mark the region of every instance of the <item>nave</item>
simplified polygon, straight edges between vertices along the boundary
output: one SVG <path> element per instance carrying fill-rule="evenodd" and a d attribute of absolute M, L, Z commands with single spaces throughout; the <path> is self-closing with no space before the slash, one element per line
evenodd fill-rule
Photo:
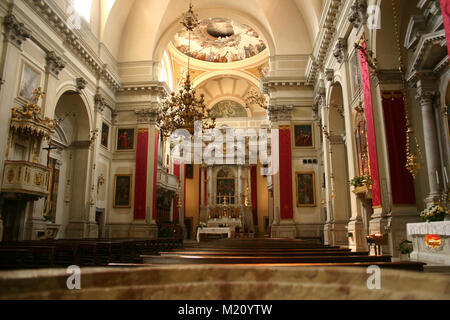
<path fill-rule="evenodd" d="M 392 262 L 389 256 L 372 256 L 365 252 L 354 253 L 345 248 L 317 244 L 302 240 L 272 239 L 219 239 L 199 243 L 187 242 L 183 247 L 172 241 L 156 244 L 150 241 L 145 244 L 130 240 L 124 242 L 137 256 L 112 256 L 112 261 L 105 266 L 93 268 L 87 267 L 80 270 L 82 286 L 79 290 L 67 290 L 68 276 L 64 268 L 33 270 L 0 271 L 0 299 L 85 299 L 90 300 L 127 299 L 179 299 L 250 300 L 273 299 L 287 300 L 312 299 L 438 299 L 446 295 L 449 276 L 427 273 L 427 281 L 423 281 L 423 263 L 413 262 Z M 383 290 L 373 290 L 369 288 L 369 269 L 378 267 L 382 270 L 380 282 Z M 153 250 L 144 249 L 146 245 L 153 245 Z"/>

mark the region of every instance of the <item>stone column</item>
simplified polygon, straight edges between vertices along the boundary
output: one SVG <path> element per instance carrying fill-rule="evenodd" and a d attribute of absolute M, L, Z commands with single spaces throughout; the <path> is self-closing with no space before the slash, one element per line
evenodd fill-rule
<path fill-rule="evenodd" d="M 417 93 L 416 100 L 418 100 L 420 104 L 422 115 L 424 138 L 424 152 L 426 156 L 428 179 L 429 193 L 425 200 L 427 205 L 433 204 L 440 197 L 440 188 L 437 180 L 438 178 L 436 173 L 440 171 L 439 162 L 439 154 L 438 141 L 434 116 L 433 105 L 433 100 L 436 94 L 437 84 L 435 80 L 435 76 L 431 73 L 417 73 L 418 80 L 417 83 Z"/>
<path fill-rule="evenodd" d="M 157 165 L 159 133 L 157 132 L 156 125 L 156 112 L 154 108 L 148 108 L 144 109 L 136 109 L 135 111 L 137 118 L 137 131 L 148 136 L 147 157 L 147 175 L 145 183 L 145 219 L 134 219 L 130 232 L 130 237 L 144 237 L 157 238 L 158 232 L 158 228 L 156 222 L 156 183 L 158 166 Z M 135 193 L 141 191 L 136 188 Z M 135 173 L 135 180 L 138 173 Z"/>
<path fill-rule="evenodd" d="M 205 171 L 206 167 L 204 166 L 200 166 L 200 178 L 199 176 L 200 190 L 201 193 L 200 198 L 200 202 L 199 206 L 200 210 L 200 221 L 206 222 L 208 219 L 207 207 L 205 204 L 205 190 L 206 192 L 205 184 L 206 176 Z"/>
<path fill-rule="evenodd" d="M 332 172 L 330 154 L 329 129 L 328 122 L 328 107 L 326 107 L 325 92 L 325 88 L 320 88 L 315 98 L 315 102 L 317 106 L 318 111 L 321 115 L 322 123 L 322 137 L 323 145 L 322 143 L 323 151 L 324 171 L 326 179 L 325 202 L 326 200 L 326 219 L 324 225 L 324 245 L 334 245 L 333 228 L 334 219 L 333 214 L 333 204 L 331 195 L 332 189 L 332 182 L 331 180 Z"/>
<path fill-rule="evenodd" d="M 72 144 L 71 150 L 72 160 L 71 184 L 72 190 L 70 200 L 70 212 L 69 223 L 66 230 L 66 238 L 79 239 L 83 238 L 88 233 L 86 222 L 88 219 L 90 206 L 89 201 L 90 182 L 89 178 L 90 174 L 89 162 L 91 149 L 91 145 L 90 141 L 79 141 Z"/>
<path fill-rule="evenodd" d="M 271 237 L 280 238 L 296 238 L 296 229 L 293 218 L 294 203 L 293 198 L 294 191 L 292 175 L 292 156 L 287 161 L 291 167 L 283 168 L 281 162 L 283 156 L 282 152 L 288 148 L 292 151 L 291 139 L 286 143 L 281 144 L 280 141 L 282 139 L 287 141 L 290 136 L 291 125 L 291 121 L 293 106 L 287 105 L 281 105 L 277 106 L 270 106 L 268 110 L 272 128 L 272 158 L 273 162 L 272 165 L 275 169 L 272 177 L 273 181 L 274 203 L 274 222 L 271 231 Z M 280 173 L 282 169 L 287 169 L 283 178 L 288 180 L 286 186 L 291 190 L 281 190 Z M 291 199 L 286 201 L 281 198 L 286 197 Z M 290 178 L 288 173 L 290 168 Z"/>

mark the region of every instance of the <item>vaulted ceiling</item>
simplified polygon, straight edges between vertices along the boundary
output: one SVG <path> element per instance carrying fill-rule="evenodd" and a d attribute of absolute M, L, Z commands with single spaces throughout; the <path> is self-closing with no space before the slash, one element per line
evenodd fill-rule
<path fill-rule="evenodd" d="M 247 0 L 243 1 L 217 0 L 193 0 L 194 9 L 198 14 L 200 19 L 214 17 L 229 18 L 252 27 L 264 38 L 269 48 L 270 55 L 285 55 L 308 54 L 312 52 L 313 43 L 319 28 L 319 22 L 324 0 L 284 0 L 280 1 L 266 0 Z M 180 31 L 179 20 L 183 12 L 187 10 L 189 2 L 178 0 L 116 0 L 110 10 L 103 12 L 100 38 L 119 62 L 146 61 L 158 61 L 161 57 L 163 52 L 175 33 Z M 101 0 L 108 3 L 112 0 Z"/>

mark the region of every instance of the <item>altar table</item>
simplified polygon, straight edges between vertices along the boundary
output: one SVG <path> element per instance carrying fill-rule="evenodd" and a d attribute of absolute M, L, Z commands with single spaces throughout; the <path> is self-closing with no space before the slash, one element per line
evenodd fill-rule
<path fill-rule="evenodd" d="M 227 234 L 229 239 L 230 237 L 231 239 L 231 228 L 226 227 L 222 227 L 214 228 L 205 227 L 203 228 L 198 228 L 197 231 L 197 242 L 200 242 L 200 234 Z"/>

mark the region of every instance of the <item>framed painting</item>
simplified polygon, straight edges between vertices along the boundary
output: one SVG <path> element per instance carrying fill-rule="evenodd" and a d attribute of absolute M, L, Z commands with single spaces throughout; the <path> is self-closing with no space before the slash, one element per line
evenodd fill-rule
<path fill-rule="evenodd" d="M 120 151 L 133 150 L 134 148 L 134 136 L 135 130 L 132 128 L 120 128 L 118 129 L 117 140 L 117 150 Z"/>
<path fill-rule="evenodd" d="M 23 63 L 21 79 L 19 89 L 19 96 L 29 101 L 32 99 L 34 91 L 40 87 L 40 83 L 41 73 L 27 63 Z"/>
<path fill-rule="evenodd" d="M 301 125 L 295 125 L 294 128 L 294 143 L 295 147 L 306 148 L 311 148 L 314 146 L 313 139 L 313 128 L 312 124 L 308 124 L 304 125 L 303 124 Z"/>
<path fill-rule="evenodd" d="M 105 123 L 103 122 L 102 126 L 101 141 L 101 145 L 108 149 L 109 133 L 109 126 Z"/>
<path fill-rule="evenodd" d="M 116 174 L 114 182 L 114 208 L 131 208 L 131 202 L 132 182 L 132 175 L 126 175 Z"/>
<path fill-rule="evenodd" d="M 315 182 L 315 172 L 296 172 L 296 191 L 297 207 L 316 207 Z"/>

